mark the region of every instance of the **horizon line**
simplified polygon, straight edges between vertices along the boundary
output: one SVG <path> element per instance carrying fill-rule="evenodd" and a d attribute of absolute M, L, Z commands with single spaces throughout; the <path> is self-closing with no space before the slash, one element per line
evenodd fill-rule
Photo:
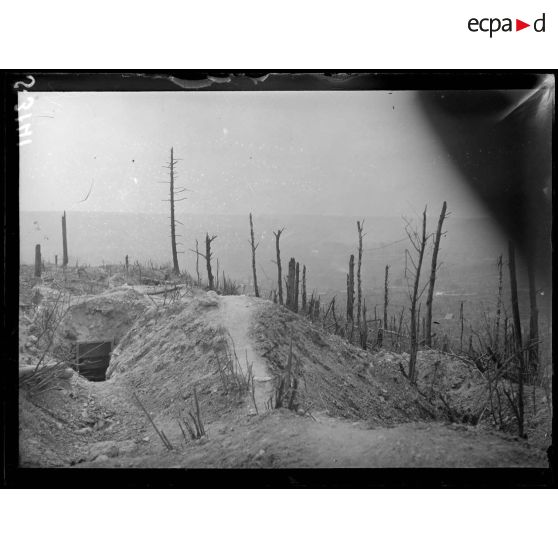
<path fill-rule="evenodd" d="M 360 219 L 393 218 L 401 218 L 407 215 L 406 213 L 385 215 L 359 214 L 312 213 L 259 213 L 253 212 L 231 213 L 199 213 L 177 212 L 175 213 L 182 215 L 201 216 L 245 217 L 251 214 L 266 217 L 326 217 L 349 218 Z M 76 210 L 69 210 L 19 209 L 19 213 L 65 213 L 97 214 L 132 215 L 153 215 L 168 216 L 168 212 L 122 211 L 116 211 L 96 210 L 92 211 Z M 495 219 L 490 215 L 454 215 L 457 218 L 478 219 Z M 439 213 L 434 213 L 430 216 L 437 216 Z"/>

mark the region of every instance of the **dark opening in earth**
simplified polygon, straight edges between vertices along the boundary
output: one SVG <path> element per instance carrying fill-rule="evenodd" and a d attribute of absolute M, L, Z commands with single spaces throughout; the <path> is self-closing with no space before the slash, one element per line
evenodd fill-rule
<path fill-rule="evenodd" d="M 106 371 L 109 366 L 113 343 L 111 340 L 98 340 L 98 341 L 76 342 L 76 355 L 77 371 L 89 381 L 106 381 Z"/>

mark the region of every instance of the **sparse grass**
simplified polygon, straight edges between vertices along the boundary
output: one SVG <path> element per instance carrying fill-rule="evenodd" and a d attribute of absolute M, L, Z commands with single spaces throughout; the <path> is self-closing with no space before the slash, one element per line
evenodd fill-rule
<path fill-rule="evenodd" d="M 223 271 L 222 280 L 219 286 L 220 288 L 220 293 L 223 295 L 240 295 L 240 288 L 238 284 L 233 280 L 226 276 Z"/>
<path fill-rule="evenodd" d="M 234 341 L 227 331 L 228 338 L 224 350 L 224 358 L 217 353 L 216 356 L 218 371 L 225 393 L 235 392 L 242 396 L 247 394 L 253 391 L 253 384 L 254 382 L 252 368 L 252 364 L 248 362 L 246 355 L 246 371 L 244 371 L 236 352 Z"/>
<path fill-rule="evenodd" d="M 203 436 L 207 436 L 201 413 L 195 386 L 193 390 L 194 405 L 193 409 L 188 411 L 188 417 L 180 417 L 177 421 L 183 435 L 185 442 L 188 443 L 185 428 L 188 432 L 191 440 L 196 440 L 202 438 Z"/>
<path fill-rule="evenodd" d="M 36 336 L 33 344 L 38 353 L 38 361 L 34 364 L 20 367 L 19 380 L 19 387 L 26 390 L 29 396 L 33 396 L 51 389 L 57 389 L 61 381 L 68 378 L 68 366 L 76 364 L 73 352 L 60 349 L 56 358 L 53 360 L 52 349 L 58 329 L 70 306 L 71 296 L 60 291 L 53 302 L 41 304 L 38 297 L 34 299 L 34 307 L 30 331 Z"/>
<path fill-rule="evenodd" d="M 170 451 L 174 449 L 172 445 L 169 441 L 164 432 L 157 427 L 151 416 L 144 406 L 143 404 L 135 392 L 133 394 L 141 410 L 142 410 L 149 420 L 154 429 L 162 441 L 166 449 Z"/>
<path fill-rule="evenodd" d="M 224 347 L 224 354 L 215 353 L 217 368 L 222 385 L 226 395 L 235 394 L 240 398 L 250 395 L 256 414 L 259 414 L 255 396 L 255 386 L 253 370 L 253 363 L 249 362 L 247 350 L 245 356 L 245 369 L 243 369 L 237 354 L 233 338 L 227 331 L 222 338 L 225 342 Z"/>
<path fill-rule="evenodd" d="M 288 357 L 284 373 L 281 374 L 275 383 L 274 392 L 267 403 L 269 409 L 285 408 L 297 412 L 301 409 L 301 400 L 299 388 L 302 377 L 302 366 L 300 360 L 295 357 L 293 353 L 293 336 L 291 332 L 291 337 Z M 303 410 L 304 414 L 309 414 L 309 408 Z"/>

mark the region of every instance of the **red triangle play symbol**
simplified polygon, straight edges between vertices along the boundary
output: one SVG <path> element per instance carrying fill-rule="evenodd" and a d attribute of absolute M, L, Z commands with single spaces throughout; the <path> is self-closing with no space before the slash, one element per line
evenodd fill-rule
<path fill-rule="evenodd" d="M 516 19 L 516 31 L 519 31 L 526 28 L 530 26 L 531 25 L 522 21 L 523 20 Z"/>

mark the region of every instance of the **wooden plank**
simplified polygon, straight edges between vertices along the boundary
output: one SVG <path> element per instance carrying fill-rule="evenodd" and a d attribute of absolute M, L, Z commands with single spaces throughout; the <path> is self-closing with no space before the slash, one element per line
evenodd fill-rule
<path fill-rule="evenodd" d="M 77 355 L 78 361 L 82 358 L 88 358 L 102 357 L 109 356 L 112 349 L 112 341 L 97 341 L 93 342 L 77 342 Z"/>

